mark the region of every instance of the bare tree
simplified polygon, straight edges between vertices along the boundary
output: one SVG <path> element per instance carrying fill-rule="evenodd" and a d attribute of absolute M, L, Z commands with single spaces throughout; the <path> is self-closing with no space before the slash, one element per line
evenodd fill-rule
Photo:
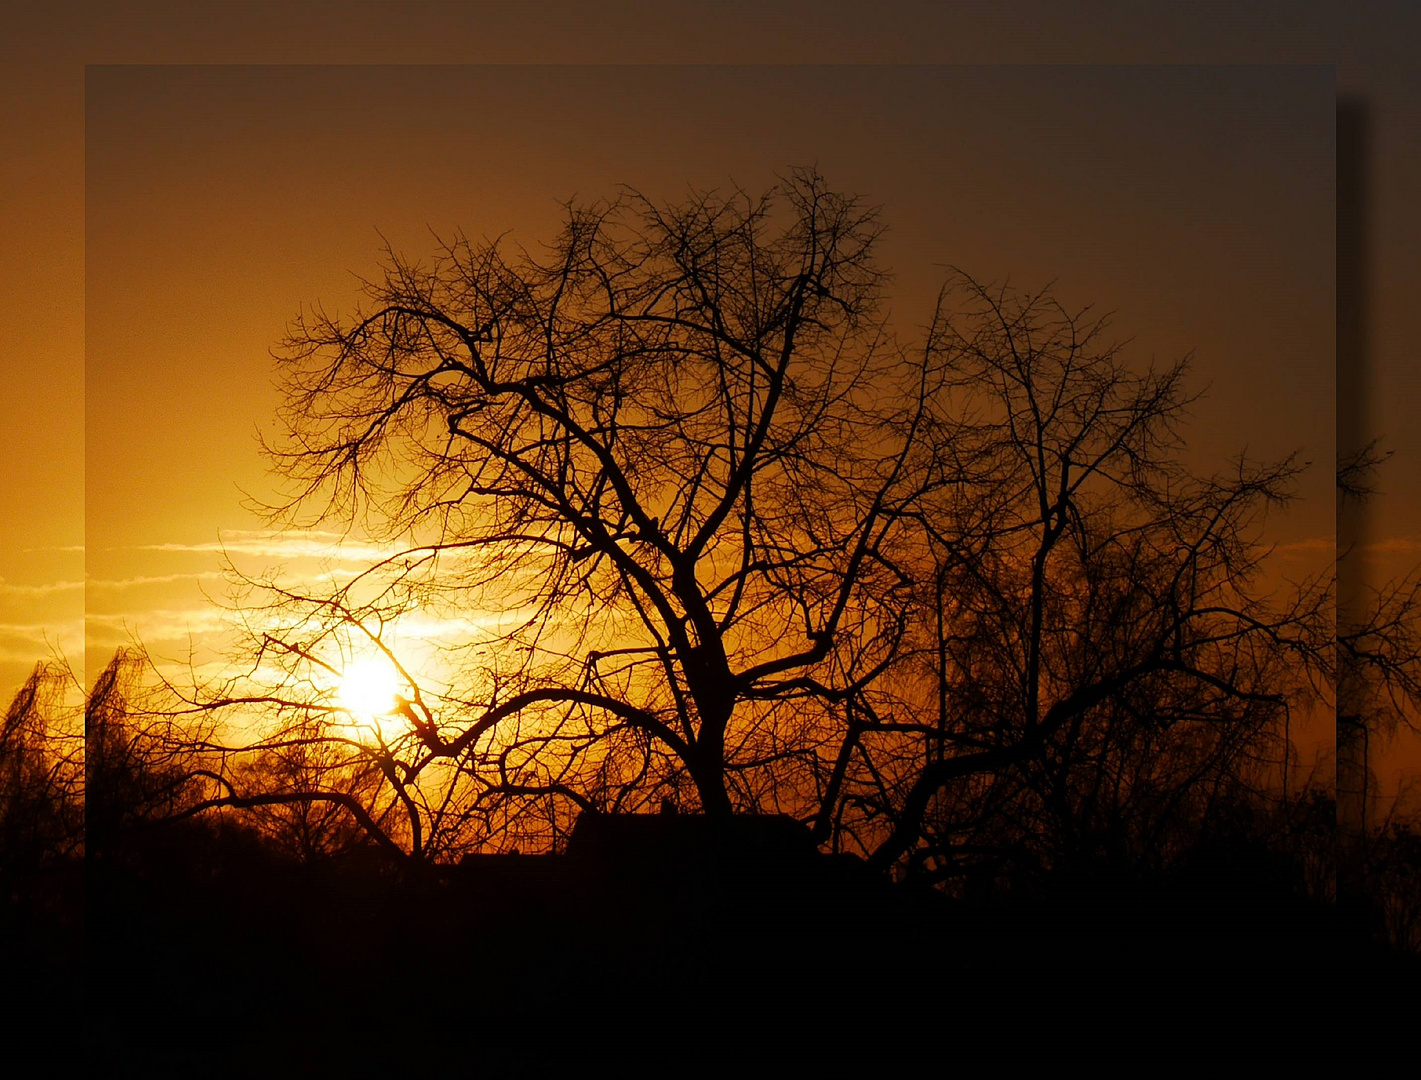
<path fill-rule="evenodd" d="M 1271 599 L 1260 588 L 1262 515 L 1289 497 L 1296 464 L 1236 462 L 1223 476 L 1194 476 L 1181 463 L 1187 363 L 1136 373 L 1095 316 L 956 275 L 924 339 L 911 348 L 894 338 L 881 308 L 877 212 L 798 171 L 765 195 L 699 193 L 665 206 L 631 191 L 596 206 L 569 206 L 563 232 L 542 255 L 456 238 L 425 267 L 394 257 L 353 316 L 305 315 L 280 350 L 286 434 L 268 449 L 291 494 L 275 521 L 360 523 L 392 549 L 362 574 L 318 594 L 245 578 L 246 674 L 187 694 L 192 711 L 263 716 L 241 739 L 214 727 L 205 798 L 194 807 L 336 809 L 390 851 L 443 860 L 487 844 L 556 846 L 579 813 L 682 806 L 709 814 L 781 811 L 810 824 L 816 839 L 886 867 L 902 859 L 943 879 L 1008 858 L 1039 864 L 1087 848 L 1157 845 L 1276 741 L 1301 669 L 1329 678 L 1330 592 L 1320 581 Z M 358 715 L 341 688 L 358 656 L 386 666 L 399 690 L 379 717 Z M 433 661 L 400 633 L 416 617 L 437 644 Z"/>
<path fill-rule="evenodd" d="M 1308 686 L 1293 676 L 1302 669 L 1326 675 L 1330 591 L 1322 580 L 1271 600 L 1260 590 L 1262 514 L 1287 500 L 1298 466 L 1291 460 L 1269 465 L 1239 460 L 1222 476 L 1195 477 L 1181 463 L 1187 361 L 1138 373 L 1128 366 L 1103 317 L 1067 310 L 1047 292 L 1024 294 L 957 274 L 940 302 L 927 350 L 946 377 L 931 428 L 939 480 L 920 503 L 925 550 L 926 685 L 936 685 L 933 724 L 920 726 L 920 766 L 895 772 L 880 764 L 857 794 L 867 824 L 886 819 L 892 832 L 872 849 L 872 861 L 884 867 L 906 853 L 941 879 L 1010 861 L 1036 867 L 1073 855 L 1160 853 L 1183 818 L 1197 821 L 1213 791 L 1239 778 L 1247 757 L 1275 750 L 1290 701 Z M 877 726 L 865 722 L 863 756 L 893 758 L 900 750 L 870 743 Z"/>
<path fill-rule="evenodd" d="M 168 703 L 151 678 L 152 669 L 149 657 L 140 647 L 119 648 L 86 693 L 83 710 L 85 838 L 87 856 L 103 863 L 133 829 L 183 816 L 202 795 L 204 778 L 211 763 L 202 751 L 211 727 L 197 719 L 185 718 L 181 725 L 174 723 Z"/>
<path fill-rule="evenodd" d="M 765 195 L 700 193 L 666 206 L 628 190 L 611 202 L 569 209 L 562 234 L 542 256 L 457 238 L 426 268 L 391 257 L 383 281 L 367 284 L 369 307 L 346 320 L 317 313 L 298 320 L 282 352 L 287 436 L 269 449 L 277 470 L 296 486 L 281 520 L 355 520 L 401 547 L 389 559 L 324 597 L 262 587 L 270 618 L 252 622 L 251 678 L 193 698 L 204 709 L 264 706 L 280 721 L 248 749 L 270 752 L 319 734 L 380 771 L 395 819 L 373 810 L 365 823 L 423 856 L 448 828 L 514 834 L 526 818 L 555 830 L 581 810 L 633 809 L 665 799 L 715 815 L 767 809 L 813 814 L 822 757 L 842 739 L 842 703 L 895 662 L 910 613 L 909 579 L 893 554 L 919 477 L 908 463 L 929 373 L 893 341 L 879 313 L 878 216 L 859 200 L 833 193 L 814 172 L 797 171 Z M 355 736 L 338 696 L 342 648 L 360 646 L 399 670 L 401 725 Z M 446 651 L 439 673 L 413 671 L 393 647 L 400 617 L 416 609 L 429 617 L 479 622 L 480 630 Z M 212 798 L 234 806 L 249 800 L 230 771 Z"/>
<path fill-rule="evenodd" d="M 1371 760 L 1400 731 L 1416 732 L 1418 707 L 1421 703 L 1421 568 L 1378 585 L 1370 581 L 1364 548 L 1366 503 L 1379 492 L 1377 471 L 1392 456 L 1376 440 L 1337 461 L 1338 531 L 1337 573 L 1339 598 L 1336 627 L 1337 673 L 1336 695 L 1337 747 L 1336 799 L 1335 894 L 1346 912 L 1363 927 L 1401 953 L 1421 953 L 1421 835 L 1414 802 L 1404 786 L 1380 815 Z"/>
<path fill-rule="evenodd" d="M 76 684 L 71 671 L 63 661 L 39 662 L 11 702 L 0 727 L 0 867 L 9 876 L 35 870 L 48 862 L 83 852 L 84 772 L 84 741 L 77 710 L 65 701 Z"/>
<path fill-rule="evenodd" d="M 1354 534 L 1345 548 L 1339 526 L 1338 577 L 1341 596 L 1337 616 L 1337 647 L 1338 801 L 1339 825 L 1348 833 L 1359 836 L 1367 831 L 1369 784 L 1368 760 L 1373 743 L 1388 739 L 1400 728 L 1416 728 L 1417 705 L 1421 703 L 1421 568 L 1377 586 L 1367 580 L 1364 551 L 1356 549 Z M 1376 440 L 1338 461 L 1336 482 L 1340 522 L 1346 522 L 1349 535 L 1361 532 L 1351 520 L 1378 491 L 1378 469 L 1392 456 Z"/>

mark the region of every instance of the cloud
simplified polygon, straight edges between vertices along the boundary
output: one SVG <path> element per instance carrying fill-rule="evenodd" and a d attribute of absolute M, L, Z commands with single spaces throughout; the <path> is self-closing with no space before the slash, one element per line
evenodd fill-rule
<path fill-rule="evenodd" d="M 83 627 L 80 619 L 55 623 L 0 623 L 0 662 L 30 665 L 39 660 L 52 657 L 56 650 L 73 652 L 82 649 Z"/>
<path fill-rule="evenodd" d="M 1322 536 L 1309 538 L 1275 545 L 1272 550 L 1279 554 L 1306 554 L 1326 552 L 1334 552 L 1336 548 L 1336 539 L 1332 536 Z"/>
<path fill-rule="evenodd" d="M 1358 545 L 1356 551 L 1371 554 L 1409 554 L 1421 552 L 1421 534 L 1388 537 Z M 1335 553 L 1337 549 L 1337 539 L 1334 535 L 1309 538 L 1275 545 L 1272 550 L 1278 554 L 1294 554 Z"/>
<path fill-rule="evenodd" d="M 44 643 L 40 642 L 41 648 L 31 649 L 17 649 L 0 646 L 0 663 L 23 665 L 28 668 L 39 662 L 51 659 L 49 652 L 43 647 Z"/>
<path fill-rule="evenodd" d="M 86 584 L 82 581 L 64 581 L 33 585 L 12 584 L 0 579 L 0 596 L 39 597 L 61 592 L 66 592 L 82 590 Z"/>
<path fill-rule="evenodd" d="M 1371 553 L 1388 554 L 1388 553 L 1407 554 L 1421 552 L 1421 536 L 1398 536 L 1372 542 L 1361 546 L 1361 550 Z"/>
<path fill-rule="evenodd" d="M 311 558 L 338 561 L 370 561 L 388 557 L 398 553 L 399 547 L 361 542 L 349 542 L 339 534 L 318 531 L 288 532 L 266 532 L 235 530 L 223 533 L 218 540 L 193 544 L 169 543 L 138 545 L 122 549 L 129 550 L 176 553 L 241 555 L 282 559 Z"/>
<path fill-rule="evenodd" d="M 405 616 L 392 625 L 397 636 L 437 641 L 454 636 L 462 638 L 477 638 L 497 631 L 506 625 L 517 621 L 517 616 L 491 614 L 482 618 L 459 617 L 449 618 Z"/>
<path fill-rule="evenodd" d="M 19 623 L 0 623 L 0 634 L 25 635 L 41 635 L 54 632 L 57 627 L 64 627 L 73 628 L 81 625 L 81 620 L 75 619 L 67 622 Z"/>
<path fill-rule="evenodd" d="M 91 578 L 86 581 L 61 581 L 35 585 L 13 584 L 0 579 L 0 596 L 36 598 L 63 592 L 76 592 L 86 589 L 117 590 L 189 580 L 210 580 L 225 577 L 222 573 L 215 571 L 192 573 L 179 573 L 116 579 Z"/>
<path fill-rule="evenodd" d="M 187 580 L 202 580 L 221 579 L 225 575 L 216 571 L 192 573 L 179 573 L 149 576 L 143 576 L 121 579 L 91 579 L 87 582 L 90 588 L 118 590 L 149 585 L 164 584 Z"/>
<path fill-rule="evenodd" d="M 136 636 L 145 642 L 182 640 L 192 635 L 224 630 L 230 625 L 224 611 L 205 608 L 162 609 L 114 614 L 86 614 L 85 627 L 89 636 L 106 640 Z"/>
<path fill-rule="evenodd" d="M 1421 535 L 1402 535 L 1387 537 L 1359 545 L 1356 550 L 1379 553 L 1400 553 L 1421 552 Z M 1276 545 L 1273 550 L 1277 552 L 1306 552 L 1321 551 L 1334 552 L 1337 547 L 1337 537 L 1330 535 L 1305 539 Z"/>

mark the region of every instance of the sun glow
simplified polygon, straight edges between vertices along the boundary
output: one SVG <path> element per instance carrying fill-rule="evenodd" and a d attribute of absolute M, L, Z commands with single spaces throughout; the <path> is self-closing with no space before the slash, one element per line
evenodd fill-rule
<path fill-rule="evenodd" d="M 363 719 L 379 719 L 387 716 L 395 710 L 400 681 L 394 668 L 384 659 L 362 659 L 351 662 L 345 669 L 340 680 L 339 696 L 342 707 L 354 716 Z"/>

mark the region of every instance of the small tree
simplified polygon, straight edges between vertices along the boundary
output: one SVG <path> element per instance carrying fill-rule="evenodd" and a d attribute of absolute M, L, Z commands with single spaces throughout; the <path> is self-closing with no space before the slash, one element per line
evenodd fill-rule
<path fill-rule="evenodd" d="M 88 689 L 84 705 L 84 798 L 87 856 L 98 862 L 106 861 L 132 829 L 192 813 L 192 804 L 200 799 L 212 760 L 204 754 L 210 726 L 191 722 L 176 727 L 148 677 L 152 664 L 141 648 L 120 648 Z"/>
<path fill-rule="evenodd" d="M 66 706 L 65 698 L 75 681 L 64 662 L 38 662 L 10 704 L 0 727 L 0 866 L 9 878 L 34 872 L 49 863 L 82 853 L 84 814 L 84 739 L 76 719 L 77 709 Z"/>
<path fill-rule="evenodd" d="M 1384 742 L 1402 728 L 1416 729 L 1417 706 L 1421 703 L 1421 568 L 1374 588 L 1366 580 L 1363 552 L 1355 548 L 1358 530 L 1354 518 L 1365 513 L 1365 502 L 1377 493 L 1377 472 L 1391 455 L 1375 441 L 1338 460 L 1336 482 L 1339 527 L 1336 707 L 1338 825 L 1351 840 L 1366 834 L 1370 781 L 1369 757 L 1374 743 Z"/>

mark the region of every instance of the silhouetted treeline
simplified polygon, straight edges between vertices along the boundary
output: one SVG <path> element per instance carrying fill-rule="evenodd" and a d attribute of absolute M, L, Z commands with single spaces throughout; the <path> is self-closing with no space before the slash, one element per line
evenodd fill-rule
<path fill-rule="evenodd" d="M 466 1053 L 509 1070 L 534 1072 L 556 1052 L 525 1041 L 541 1027 L 635 1056 L 626 1016 L 659 1031 L 683 1012 L 738 1020 L 707 1055 L 818 1028 L 827 1013 L 862 1032 L 925 1024 L 971 1027 L 1000 1022 L 1001 1002 L 1032 990 L 1013 1012 L 1046 1025 L 1073 1022 L 1089 1009 L 1179 1005 L 1201 985 L 1226 1002 L 1243 994 L 1232 978 L 1295 1001 L 1320 971 L 1390 971 L 1411 979 L 1421 904 L 1416 862 L 1421 832 L 1398 821 L 1369 846 L 1370 906 L 1360 922 L 1335 908 L 1335 804 L 1317 790 L 1282 801 L 1237 788 L 1215 798 L 1188 843 L 1161 861 L 1098 850 L 1042 871 L 980 878 L 956 900 L 920 880 L 892 883 L 857 857 L 820 855 L 807 828 L 785 818 L 739 818 L 731 830 L 697 814 L 586 816 L 558 855 L 475 855 L 454 866 L 411 864 L 366 841 L 316 853 L 282 840 L 281 829 L 230 810 L 188 816 L 180 762 L 129 713 L 123 692 L 132 686 L 133 655 L 119 656 L 90 693 L 89 798 L 107 824 L 87 842 L 87 897 L 82 894 L 80 784 L 50 668 L 37 671 L 7 714 L 3 806 L 4 865 L 9 893 L 8 948 L 29 950 L 10 971 L 31 971 L 43 1011 L 76 1010 L 83 971 L 82 904 L 87 899 L 89 1044 L 117 1075 L 208 1063 L 216 1045 L 235 1067 L 322 1070 L 461 1060 Z M 803 1053 L 823 1056 L 832 1044 L 811 1044 Z"/>
<path fill-rule="evenodd" d="M 78 705 L 66 705 L 66 692 L 75 689 L 71 675 L 61 664 L 39 663 L 9 705 L 0 734 L 0 893 L 5 909 L 0 935 L 0 965 L 9 988 L 9 1018 L 19 1032 L 37 1023 L 49 1032 L 74 1022 L 81 1004 L 84 975 L 84 743 Z"/>
<path fill-rule="evenodd" d="M 353 574 L 286 586 L 278 574 L 234 578 L 232 663 L 179 687 L 138 649 L 120 651 L 86 693 L 82 775 L 39 669 L 6 721 L 7 838 L 19 882 L 86 860 L 92 1038 L 121 1072 L 161 1059 L 200 1069 L 218 1031 L 250 1072 L 279 1059 L 310 1073 L 380 1064 L 402 1074 L 448 1054 L 506 1069 L 535 1066 L 550 1041 L 510 1039 L 513 1028 L 607 1032 L 676 1032 L 700 1055 L 754 1031 L 874 1032 L 870 1046 L 1013 1019 L 1034 1025 L 1181 1001 L 1200 990 L 1231 1002 L 1249 984 L 1296 996 L 1321 966 L 1415 967 L 1418 920 L 1414 825 L 1365 830 L 1339 857 L 1330 796 L 1273 790 L 1294 761 L 1287 726 L 1294 709 L 1377 698 L 1416 703 L 1421 588 L 1392 592 L 1340 635 L 1332 576 L 1270 588 L 1266 518 L 1293 497 L 1300 461 L 1235 458 L 1208 474 L 1188 461 L 1189 360 L 1135 366 L 1103 317 L 1052 296 L 951 273 L 921 331 L 894 330 L 887 307 L 880 210 L 801 168 L 764 193 L 698 191 L 664 204 L 632 191 L 568 209 L 561 233 L 543 250 L 454 238 L 426 265 L 392 253 L 356 312 L 336 319 L 317 306 L 295 321 L 279 352 L 282 433 L 266 450 L 292 501 L 270 509 L 272 523 L 363 524 L 394 553 Z M 432 658 L 407 656 L 396 633 L 406 615 L 450 630 Z M 1366 487 L 1344 468 L 1339 489 Z"/>

